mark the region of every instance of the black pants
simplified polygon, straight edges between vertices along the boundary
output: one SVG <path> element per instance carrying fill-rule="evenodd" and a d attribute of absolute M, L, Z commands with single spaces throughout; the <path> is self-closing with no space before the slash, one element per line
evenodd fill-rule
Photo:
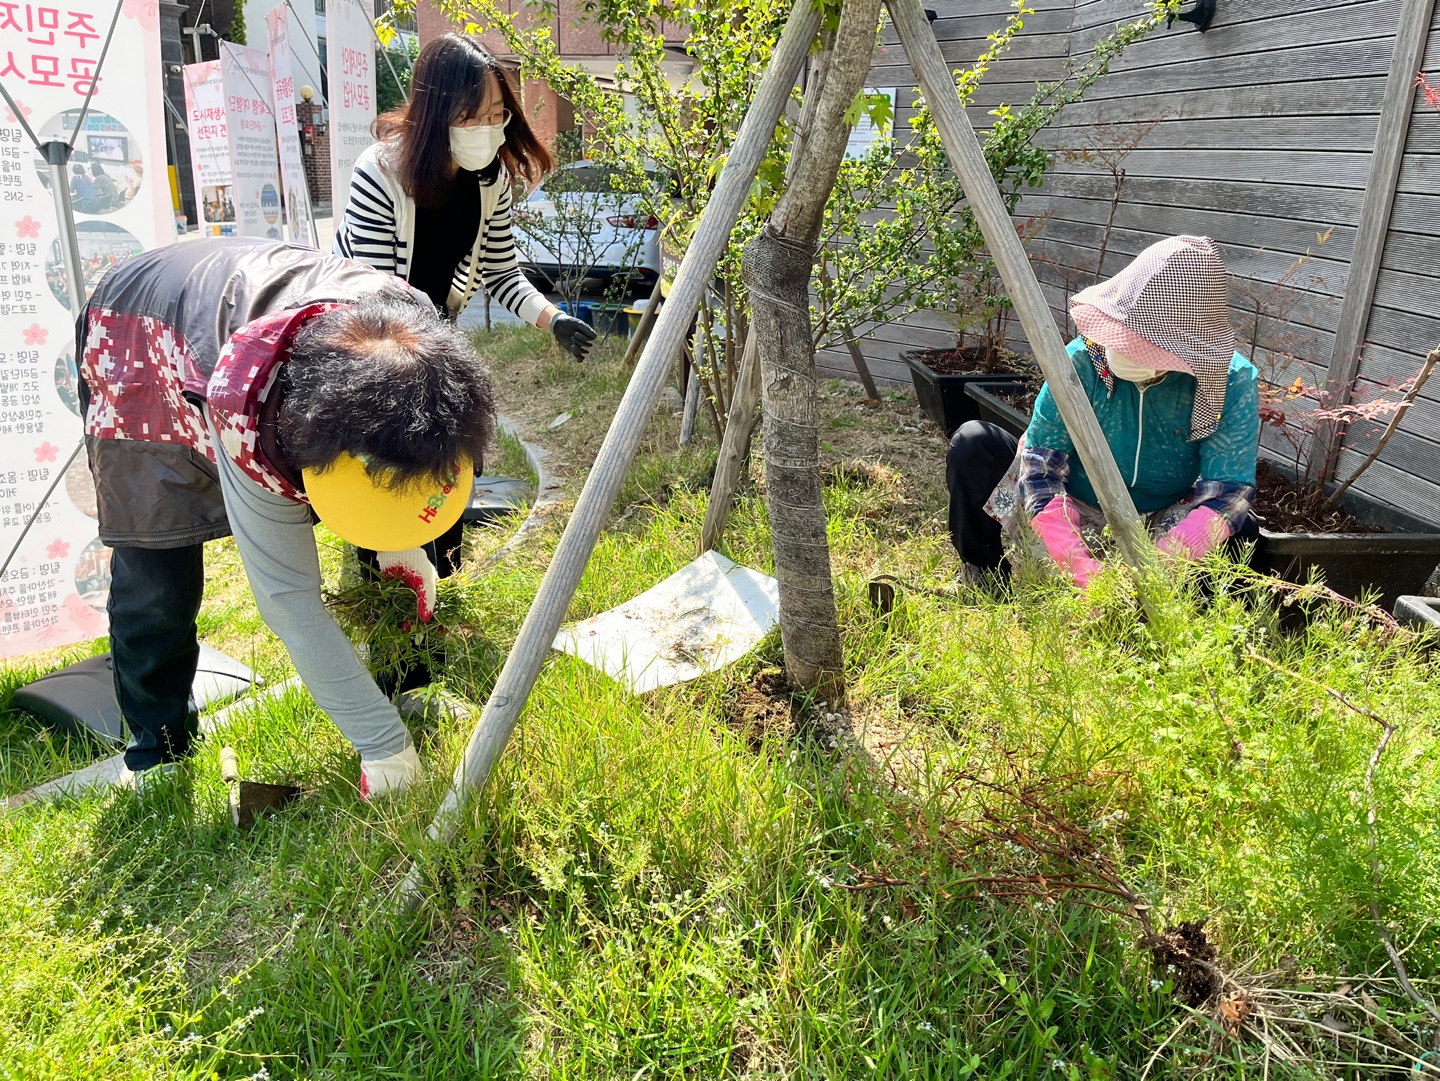
<path fill-rule="evenodd" d="M 114 548 L 112 554 L 108 607 L 115 693 L 130 734 L 124 761 L 131 770 L 138 771 L 186 757 L 197 730 L 197 711 L 191 695 L 199 654 L 196 622 L 204 593 L 203 545 L 191 545 L 170 549 Z"/>
<path fill-rule="evenodd" d="M 992 492 L 1011 464 L 1018 445 L 1017 438 L 995 424 L 974 420 L 964 423 L 952 436 L 947 453 L 947 485 L 950 497 L 949 526 L 952 541 L 963 562 L 985 569 L 1000 568 L 1005 562 L 1001 525 L 983 509 Z"/>
<path fill-rule="evenodd" d="M 463 519 L 435 540 L 422 547 L 441 578 L 447 578 L 454 574 L 462 559 Z M 404 667 L 398 672 L 376 672 L 376 682 L 382 692 L 392 698 L 399 693 L 429 685 L 433 676 L 428 666 L 419 665 L 412 667 Z M 371 581 L 379 579 L 377 556 L 374 550 L 359 548 L 357 552 L 362 576 Z"/>

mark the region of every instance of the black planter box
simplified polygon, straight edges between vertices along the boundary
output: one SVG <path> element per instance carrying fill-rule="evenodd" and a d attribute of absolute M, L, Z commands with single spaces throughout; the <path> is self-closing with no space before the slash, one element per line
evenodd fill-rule
<path fill-rule="evenodd" d="M 927 351 L 906 351 L 900 356 L 909 366 L 918 401 L 923 411 L 944 431 L 947 438 L 966 421 L 981 419 L 978 403 L 966 395 L 965 389 L 969 384 L 1007 382 L 1004 376 L 988 373 L 951 375 L 937 373 L 923 362 Z"/>
<path fill-rule="evenodd" d="M 1408 595 L 1402 595 L 1397 599 L 1394 609 L 1394 614 L 1400 622 L 1421 631 L 1428 631 L 1440 636 L 1440 598 Z"/>
<path fill-rule="evenodd" d="M 996 380 L 992 378 L 989 382 L 970 382 L 965 388 L 964 394 L 976 403 L 978 411 L 978 419 L 992 423 L 1018 437 L 1024 434 L 1030 422 L 1030 416 L 996 394 L 996 390 L 1024 386 L 1020 380 Z"/>
<path fill-rule="evenodd" d="M 1351 490 L 1340 501 L 1347 511 L 1363 522 L 1390 530 L 1384 533 L 1340 534 L 1275 533 L 1262 526 L 1253 561 L 1257 569 L 1295 583 L 1307 583 L 1312 568 L 1317 570 L 1328 587 L 1354 600 L 1368 593 L 1385 609 L 1392 609 L 1399 595 L 1418 594 L 1440 564 L 1440 532 L 1431 524 Z"/>

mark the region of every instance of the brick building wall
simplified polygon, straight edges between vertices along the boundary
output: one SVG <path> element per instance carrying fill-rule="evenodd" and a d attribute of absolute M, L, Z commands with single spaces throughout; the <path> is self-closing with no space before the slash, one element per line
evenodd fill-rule
<path fill-rule="evenodd" d="M 317 208 L 330 206 L 331 193 L 330 152 L 328 126 L 321 122 L 321 109 L 318 103 L 299 101 L 297 105 L 297 123 L 301 131 L 302 155 L 312 204 Z"/>
<path fill-rule="evenodd" d="M 505 7 L 512 12 L 519 11 L 523 25 L 547 26 L 563 57 L 575 60 L 606 60 L 615 56 L 613 47 L 603 40 L 597 28 L 582 21 L 582 0 L 559 0 L 548 17 L 518 0 L 507 0 Z M 577 125 L 571 105 L 541 80 L 526 80 L 519 90 L 527 119 L 538 138 L 553 149 L 556 133 L 571 130 Z M 434 2 L 420 0 L 417 4 L 417 24 L 421 45 L 455 28 Z M 513 85 L 517 83 L 516 64 L 501 35 L 495 31 L 485 31 L 476 35 L 477 40 L 494 54 L 511 73 Z M 677 28 L 674 34 L 667 32 L 667 39 L 683 41 L 683 35 Z"/>

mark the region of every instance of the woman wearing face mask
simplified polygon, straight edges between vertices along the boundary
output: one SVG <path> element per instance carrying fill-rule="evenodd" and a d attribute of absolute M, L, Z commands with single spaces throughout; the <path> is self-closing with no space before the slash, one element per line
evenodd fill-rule
<path fill-rule="evenodd" d="M 1081 334 L 1067 349 L 1138 511 L 1146 516 L 1161 551 L 1174 558 L 1199 559 L 1230 539 L 1254 539 L 1259 531 L 1252 509 L 1260 427 L 1257 370 L 1237 352 L 1226 305 L 1227 273 L 1214 243 L 1206 237 L 1178 236 L 1151 245 L 1115 277 L 1074 295 L 1069 307 Z M 1005 544 L 1026 546 L 1047 557 L 1083 589 L 1100 567 L 1094 552 L 1104 521 L 1093 489 L 1047 384 L 1038 395 L 1029 427 L 1020 441 L 985 421 L 967 422 L 952 437 L 947 458 L 951 536 L 964 564 L 961 577 L 972 581 L 1005 564 Z"/>
<path fill-rule="evenodd" d="M 377 118 L 375 142 L 358 158 L 334 252 L 399 276 L 430 297 L 442 314 L 456 317 L 481 288 L 516 316 L 553 334 L 562 347 L 582 361 L 596 337 L 591 326 L 562 312 L 529 284 L 518 266 L 511 224 L 512 180 L 537 184 L 552 167 L 552 158 L 530 130 L 516 96 L 494 57 L 476 41 L 448 33 L 424 46 L 415 63 L 410 102 Z"/>
<path fill-rule="evenodd" d="M 333 252 L 396 275 L 429 297 L 442 314 L 455 319 L 481 288 L 516 316 L 551 333 L 576 359 L 583 360 L 596 336 L 591 326 L 549 304 L 520 271 L 512 235 L 512 180 L 538 183 L 552 166 L 552 158 L 530 130 L 516 97 L 494 57 L 475 41 L 448 33 L 428 43 L 415 61 L 410 102 L 377 118 L 376 141 L 358 159 Z M 435 578 L 451 576 L 460 562 L 463 522 L 459 522 L 424 548 L 426 560 L 412 559 L 402 567 L 390 561 L 383 573 L 403 578 L 433 605 Z M 376 679 L 387 696 L 417 690 L 430 682 L 430 671 L 417 667 Z M 359 549 L 362 572 L 372 577 L 381 573 L 375 552 Z M 413 712 L 418 698 L 401 697 L 402 714 Z"/>

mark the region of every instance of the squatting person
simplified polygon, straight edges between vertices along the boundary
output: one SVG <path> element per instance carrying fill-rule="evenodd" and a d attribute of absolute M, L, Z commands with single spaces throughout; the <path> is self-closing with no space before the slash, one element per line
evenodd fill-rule
<path fill-rule="evenodd" d="M 1255 539 L 1259 530 L 1253 511 L 1260 424 L 1257 370 L 1235 350 L 1235 335 L 1228 318 L 1226 269 L 1212 240 L 1181 235 L 1152 244 L 1115 277 L 1075 294 L 1069 307 L 1080 334 L 1067 349 L 1137 508 L 1148 520 L 1162 553 L 1197 560 L 1230 539 Z M 952 436 L 947 459 L 951 538 L 963 561 L 962 576 L 969 581 L 1006 566 L 1006 543 L 1036 548 L 1083 589 L 1100 567 L 1091 546 L 1104 522 L 1090 481 L 1046 383 L 1036 401 L 1031 421 L 1020 441 L 993 424 L 969 421 Z"/>
<path fill-rule="evenodd" d="M 116 695 L 131 733 L 123 782 L 133 786 L 185 759 L 197 729 L 189 694 L 199 658 L 196 622 L 204 589 L 203 543 L 233 533 L 261 615 L 284 644 L 311 695 L 361 755 L 361 798 L 404 790 L 420 773 L 420 760 L 395 705 L 382 693 L 325 607 L 313 525 L 318 519 L 351 543 L 379 550 L 378 565 L 416 589 L 419 617 L 430 618 L 435 574 L 420 548 L 458 521 L 469 496 L 471 472 L 493 430 L 494 408 L 490 382 L 468 339 L 438 315 L 428 299 L 390 275 L 339 257 L 268 241 L 228 238 L 190 242 L 139 255 L 113 269 L 101 280 L 76 327 L 87 447 L 97 493 L 100 538 L 114 549 L 108 609 Z"/>

